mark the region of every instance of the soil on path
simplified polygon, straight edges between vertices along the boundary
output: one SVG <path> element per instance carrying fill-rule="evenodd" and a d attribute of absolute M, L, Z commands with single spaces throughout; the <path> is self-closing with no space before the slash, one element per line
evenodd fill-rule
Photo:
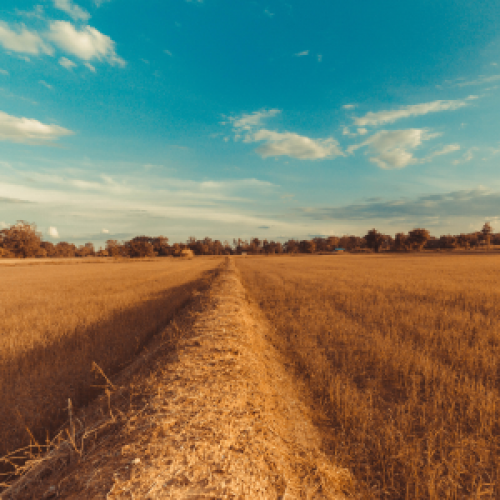
<path fill-rule="evenodd" d="M 167 328 L 162 339 L 176 339 L 176 348 L 172 348 L 172 342 L 158 340 L 138 366 L 123 375 L 119 385 L 127 389 L 114 391 L 111 406 L 104 397 L 96 404 L 93 428 L 90 416 L 85 426 L 96 429 L 96 414 L 106 419 L 104 432 L 85 432 L 84 449 L 79 448 L 78 435 L 75 440 L 79 452 L 57 453 L 27 481 L 16 489 L 12 488 L 1 498 L 50 499 L 199 499 L 222 498 L 277 499 L 344 499 L 342 492 L 352 489 L 352 480 L 348 471 L 336 467 L 321 451 L 321 440 L 312 423 L 312 411 L 301 402 L 293 380 L 286 370 L 284 361 L 269 340 L 272 333 L 260 310 L 248 301 L 232 261 L 228 261 L 208 292 L 204 293 Z"/>

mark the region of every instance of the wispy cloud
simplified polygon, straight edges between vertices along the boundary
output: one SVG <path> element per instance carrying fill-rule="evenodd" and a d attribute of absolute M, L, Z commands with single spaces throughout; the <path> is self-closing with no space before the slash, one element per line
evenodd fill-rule
<path fill-rule="evenodd" d="M 388 123 L 393 123 L 399 119 L 424 115 L 435 112 L 456 110 L 469 105 L 471 101 L 479 97 L 472 95 L 464 99 L 454 100 L 438 100 L 426 103 L 406 106 L 401 107 L 395 110 L 387 110 L 376 112 L 369 112 L 365 115 L 361 117 L 354 117 L 354 124 L 361 127 L 370 126 L 377 126 Z"/>
<path fill-rule="evenodd" d="M 45 20 L 46 18 L 43 6 L 41 5 L 37 5 L 30 11 L 26 11 L 20 10 L 16 8 L 15 12 L 18 16 L 22 16 L 28 18 L 33 18 L 41 20 Z"/>
<path fill-rule="evenodd" d="M 43 123 L 38 120 L 12 116 L 4 112 L 0 111 L 0 140 L 5 140 L 18 143 L 35 144 L 42 144 L 59 139 L 61 137 L 74 134 L 71 130 L 66 129 L 57 125 L 48 125 Z"/>
<path fill-rule="evenodd" d="M 33 55 L 46 54 L 52 55 L 54 51 L 52 47 L 45 43 L 37 32 L 28 30 L 24 24 L 19 25 L 12 30 L 6 22 L 0 21 L 0 44 L 6 49 L 14 52 Z"/>
<path fill-rule="evenodd" d="M 351 110 L 356 108 L 356 105 L 354 104 L 346 104 L 342 106 L 342 109 L 347 110 Z"/>
<path fill-rule="evenodd" d="M 412 164 L 423 162 L 413 156 L 413 151 L 425 141 L 432 139 L 440 135 L 431 133 L 426 129 L 406 129 L 404 130 L 382 130 L 371 136 L 363 142 L 357 145 L 350 146 L 346 152 L 351 153 L 362 147 L 368 147 L 371 154 L 370 161 L 376 164 L 381 168 L 386 169 L 400 169 Z M 452 152 L 447 149 L 446 152 Z"/>
<path fill-rule="evenodd" d="M 474 152 L 479 150 L 479 148 L 477 147 L 470 147 L 464 154 L 461 159 L 454 160 L 453 163 L 455 165 L 468 162 L 472 160 L 474 156 Z"/>
<path fill-rule="evenodd" d="M 343 155 L 338 142 L 334 138 L 318 139 L 314 139 L 294 133 L 288 132 L 281 133 L 264 129 L 262 129 L 254 133 L 246 136 L 245 142 L 263 142 L 265 143 L 257 148 L 256 152 L 264 158 L 272 156 L 287 156 L 303 160 L 314 160 L 319 159 L 332 158 Z"/>
<path fill-rule="evenodd" d="M 39 83 L 47 88 L 51 90 L 53 89 L 53 86 L 49 84 L 45 81 L 43 80 L 39 80 Z"/>
<path fill-rule="evenodd" d="M 165 49 L 164 52 L 166 54 L 171 57 L 173 56 L 172 52 L 169 50 Z"/>
<path fill-rule="evenodd" d="M 59 64 L 69 70 L 77 66 L 76 63 L 65 57 L 61 57 L 59 60 Z"/>
<path fill-rule="evenodd" d="M 96 68 L 91 64 L 88 62 L 87 62 L 82 63 L 91 71 L 95 73 L 96 72 Z"/>
<path fill-rule="evenodd" d="M 52 226 L 51 225 L 48 229 L 47 233 L 51 238 L 58 239 L 59 237 L 59 233 L 56 227 Z"/>
<path fill-rule="evenodd" d="M 71 1 L 73 0 L 53 0 L 55 8 L 56 8 L 68 14 L 73 20 L 78 21 L 87 21 L 91 17 L 89 13 L 76 4 Z"/>
<path fill-rule="evenodd" d="M 488 76 L 482 75 L 475 80 L 467 81 L 463 81 L 456 84 L 459 87 L 471 86 L 487 84 L 490 83 L 500 81 L 500 75 L 492 75 Z"/>
<path fill-rule="evenodd" d="M 275 131 L 263 128 L 262 123 L 266 119 L 274 117 L 281 113 L 282 111 L 275 109 L 254 112 L 250 114 L 243 114 L 238 117 L 231 117 L 229 120 L 233 127 L 235 140 L 243 139 L 244 143 L 252 143 L 263 142 L 255 151 L 264 158 L 268 157 L 287 156 L 294 158 L 303 160 L 310 159 L 314 160 L 318 159 L 331 158 L 338 156 L 343 155 L 338 142 L 333 137 L 322 139 L 314 139 L 288 131 L 284 132 Z"/>
<path fill-rule="evenodd" d="M 258 111 L 248 114 L 243 114 L 238 117 L 233 117 L 229 118 L 230 121 L 235 129 L 242 130 L 240 131 L 250 130 L 261 125 L 263 120 L 273 117 L 281 113 L 281 110 L 275 109 L 271 109 L 269 110 L 264 110 Z"/>
<path fill-rule="evenodd" d="M 5 76 L 10 76 L 10 74 L 7 70 L 1 69 L 0 70 L 0 74 L 1 74 Z"/>
<path fill-rule="evenodd" d="M 309 54 L 309 50 L 304 50 L 306 51 L 302 51 L 293 55 L 297 56 L 295 57 L 301 57 L 310 55 Z"/>
<path fill-rule="evenodd" d="M 387 219 L 405 217 L 414 218 L 422 222 L 423 217 L 477 217 L 482 218 L 493 215 L 500 215 L 500 193 L 490 191 L 481 187 L 476 189 L 456 191 L 441 194 L 425 195 L 412 199 L 402 198 L 389 201 L 376 201 L 367 203 L 353 204 L 338 207 L 312 208 L 302 209 L 302 215 L 308 218 L 320 220 L 334 219 L 339 220 L 358 220 Z"/>
<path fill-rule="evenodd" d="M 50 24 L 50 30 L 48 37 L 63 50 L 83 60 L 88 61 L 95 59 L 101 61 L 105 61 L 113 65 L 124 67 L 127 63 L 115 53 L 115 42 L 108 36 L 103 34 L 96 29 L 90 26 L 85 26 L 80 29 L 75 28 L 70 22 L 62 21 L 52 21 Z"/>
<path fill-rule="evenodd" d="M 275 14 L 271 12 L 267 9 L 265 9 L 264 12 L 268 17 L 272 18 Z"/>

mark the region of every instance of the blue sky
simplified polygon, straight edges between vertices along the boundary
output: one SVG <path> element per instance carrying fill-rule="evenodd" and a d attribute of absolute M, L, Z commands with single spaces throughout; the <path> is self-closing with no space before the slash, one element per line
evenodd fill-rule
<path fill-rule="evenodd" d="M 235 237 L 302 238 L 318 235 L 365 234 L 372 226 L 389 234 L 424 226 L 436 234 L 477 231 L 487 219 L 500 231 L 500 2 L 454 0 L 409 2 L 368 0 L 355 2 L 272 0 L 264 1 L 196 0 L 3 0 L 0 9 L 0 227 L 22 219 L 35 222 L 47 240 L 104 243 L 106 239 L 127 239 L 139 234 L 168 236 L 173 241 L 209 236 L 223 240 Z"/>

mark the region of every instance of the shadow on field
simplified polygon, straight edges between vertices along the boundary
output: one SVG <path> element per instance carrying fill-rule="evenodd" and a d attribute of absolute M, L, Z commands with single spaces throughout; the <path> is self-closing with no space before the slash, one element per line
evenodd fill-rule
<path fill-rule="evenodd" d="M 0 365 L 0 452 L 0 456 L 34 443 L 46 444 L 68 417 L 68 399 L 70 399 L 74 408 L 83 407 L 102 392 L 103 377 L 90 371 L 95 362 L 112 382 L 114 376 L 136 359 L 138 354 L 145 350 L 152 339 L 164 330 L 180 310 L 191 302 L 196 292 L 206 290 L 220 271 L 217 269 L 203 272 L 200 278 L 188 283 L 163 290 L 135 307 L 113 312 L 105 321 L 79 327 L 66 335 L 42 346 L 36 345 L 28 352 Z M 6 466 L 0 463 L 0 473 L 7 473 Z"/>

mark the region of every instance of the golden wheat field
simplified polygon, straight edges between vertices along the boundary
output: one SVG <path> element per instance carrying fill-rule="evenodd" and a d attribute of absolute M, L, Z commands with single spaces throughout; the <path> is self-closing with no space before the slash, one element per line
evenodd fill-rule
<path fill-rule="evenodd" d="M 107 374 L 112 374 L 125 365 L 140 351 L 150 338 L 163 329 L 179 308 L 183 306 L 196 290 L 208 285 L 210 275 L 223 261 L 215 256 L 193 260 L 171 259 L 157 259 L 148 261 L 100 262 L 77 265 L 64 259 L 41 265 L 0 265 L 0 447 L 0 455 L 30 443 L 30 433 L 41 442 L 67 418 L 67 405 L 68 397 L 78 408 L 97 392 L 91 385 L 103 382 L 90 371 L 94 362 Z"/>
<path fill-rule="evenodd" d="M 445 499 L 500 498 L 500 259 L 496 256 L 410 255 L 406 256 L 343 255 L 307 257 L 239 257 L 236 262 L 250 297 L 261 306 L 276 329 L 279 348 L 286 353 L 297 374 L 308 382 L 312 406 L 316 407 L 325 445 L 336 461 L 354 473 L 363 499 Z"/>

